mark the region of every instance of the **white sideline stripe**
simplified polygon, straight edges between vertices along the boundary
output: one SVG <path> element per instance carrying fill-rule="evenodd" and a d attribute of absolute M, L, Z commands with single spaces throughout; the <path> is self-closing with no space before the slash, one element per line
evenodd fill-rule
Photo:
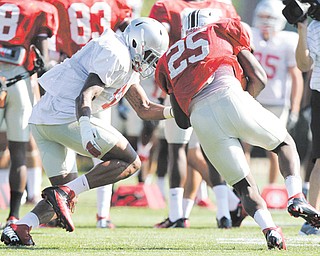
<path fill-rule="evenodd" d="M 296 247 L 307 246 L 320 247 L 319 240 L 319 236 L 298 236 L 298 234 L 296 238 L 292 238 L 286 239 L 286 243 L 287 247 Z M 263 239 L 247 238 L 219 238 L 218 240 L 217 238 L 217 243 L 224 244 L 231 244 L 229 243 L 238 244 L 264 244 L 267 242 L 262 238 Z"/>

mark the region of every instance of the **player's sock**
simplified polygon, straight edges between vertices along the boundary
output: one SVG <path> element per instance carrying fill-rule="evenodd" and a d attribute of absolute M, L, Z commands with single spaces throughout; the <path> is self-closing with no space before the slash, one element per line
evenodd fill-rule
<path fill-rule="evenodd" d="M 90 189 L 86 176 L 83 174 L 77 178 L 65 184 L 65 186 L 69 187 L 70 189 L 74 191 L 75 195 L 77 195 L 83 192 L 90 190 Z"/>
<path fill-rule="evenodd" d="M 216 217 L 217 219 L 221 219 L 223 217 L 227 217 L 225 218 L 231 219 L 231 218 L 228 205 L 228 189 L 229 189 L 227 185 L 218 185 L 213 187 L 213 191 L 216 197 L 216 201 L 217 209 Z"/>
<path fill-rule="evenodd" d="M 16 224 L 25 224 L 30 227 L 35 228 L 39 227 L 39 219 L 36 214 L 35 214 L 32 212 L 28 212 L 24 217 L 19 220 L 18 220 Z"/>
<path fill-rule="evenodd" d="M 112 192 L 112 188 L 113 184 L 109 184 L 109 185 L 102 186 L 97 188 L 96 190 L 97 194 L 97 213 L 99 217 L 104 217 L 108 219 L 109 219 L 110 215 L 110 209 Z"/>
<path fill-rule="evenodd" d="M 197 192 L 197 196 L 196 197 L 198 201 L 202 201 L 200 200 L 206 201 L 208 199 L 208 195 L 207 184 L 203 179 L 200 184 L 199 188 Z"/>
<path fill-rule="evenodd" d="M 183 198 L 183 217 L 188 219 L 190 216 L 192 209 L 194 205 L 194 200 L 187 198 Z"/>
<path fill-rule="evenodd" d="M 297 194 L 302 193 L 302 182 L 301 177 L 292 175 L 290 175 L 285 178 L 285 185 L 287 190 L 288 196 L 288 198 L 290 198 Z"/>
<path fill-rule="evenodd" d="M 177 188 L 171 188 L 169 191 L 169 220 L 173 222 L 183 217 L 183 209 L 182 204 L 183 198 L 184 188 L 180 187 L 175 187 Z"/>
<path fill-rule="evenodd" d="M 271 214 L 268 210 L 264 209 L 260 209 L 255 212 L 254 217 L 255 222 L 259 225 L 262 230 L 272 227 L 276 227 L 276 226 L 272 218 Z"/>
<path fill-rule="evenodd" d="M 228 188 L 228 199 L 229 207 L 229 211 L 235 211 L 237 208 L 240 201 L 240 199 L 238 197 L 231 188 Z"/>
<path fill-rule="evenodd" d="M 42 168 L 40 167 L 35 167 L 31 168 L 28 168 L 27 171 L 27 194 L 28 192 L 27 198 L 35 203 L 37 203 L 40 199 L 41 201 L 41 195 L 42 175 Z"/>

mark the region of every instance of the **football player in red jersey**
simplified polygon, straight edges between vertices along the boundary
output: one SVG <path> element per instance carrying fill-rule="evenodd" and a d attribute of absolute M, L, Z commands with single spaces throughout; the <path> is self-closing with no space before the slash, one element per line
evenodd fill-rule
<path fill-rule="evenodd" d="M 1 53 L 0 60 L 0 74 L 6 80 L 3 84 L 1 90 L 1 94 L 7 96 L 1 99 L 2 107 L 0 110 L 1 115 L 0 119 L 6 121 L 6 132 L 11 162 L 9 179 L 10 187 L 10 212 L 7 221 L 9 223 L 16 221 L 19 217 L 19 212 L 22 196 L 26 187 L 27 171 L 26 163 L 27 159 L 26 153 L 30 135 L 28 121 L 35 99 L 38 85 L 33 85 L 30 76 L 37 71 L 37 64 L 42 65 L 41 61 L 35 62 L 36 51 L 40 50 L 45 60 L 48 60 L 47 38 L 56 33 L 57 27 L 57 10 L 50 4 L 34 1 L 0 0 L 0 49 Z M 38 161 L 38 166 L 40 178 L 42 170 L 37 151 L 36 146 L 30 143 L 32 152 L 30 152 L 30 156 L 35 155 L 32 160 L 34 164 Z M 41 191 L 41 187 L 39 187 L 39 192 Z"/>
<path fill-rule="evenodd" d="M 194 200 L 190 200 L 190 196 L 184 194 L 184 188 L 185 184 L 194 185 L 193 190 L 197 190 L 202 180 L 201 176 L 197 175 L 196 171 L 192 170 L 190 175 L 187 175 L 187 162 L 186 147 L 192 132 L 192 128 L 184 130 L 178 127 L 174 120 L 169 121 L 165 121 L 165 137 L 168 143 L 168 157 L 169 193 L 169 217 L 154 226 L 158 228 L 177 227 L 184 227 L 185 221 L 183 210 L 192 208 Z M 211 9 L 212 20 L 216 20 L 222 17 L 232 17 L 239 18 L 239 17 L 231 1 L 227 0 L 223 1 L 212 0 L 194 1 L 179 0 L 175 1 L 165 0 L 160 0 L 154 4 L 150 12 L 149 16 L 156 19 L 166 26 L 168 31 L 171 45 L 182 37 L 182 23 L 185 17 L 191 12 L 196 9 Z M 213 186 L 218 186 L 223 185 L 222 189 L 215 190 L 216 199 L 222 201 L 217 203 L 219 205 L 225 205 L 224 198 L 228 198 L 228 188 L 218 173 L 211 177 Z M 217 216 L 218 226 L 222 228 L 230 228 L 232 225 L 230 213 L 226 207 L 218 207 Z M 186 179 L 196 179 L 196 183 L 191 181 L 186 182 Z M 224 219 L 225 224 L 220 223 Z M 190 191 L 190 187 L 185 191 Z M 195 155 L 188 154 L 190 157 Z M 198 169 L 200 172 L 205 170 Z M 206 176 L 203 172 L 202 176 Z M 237 201 L 234 205 L 238 205 Z"/>
<path fill-rule="evenodd" d="M 169 49 L 158 61 L 155 77 L 158 84 L 164 92 L 170 95 L 176 121 L 180 124 L 179 113 L 183 114 L 190 122 L 207 157 L 229 184 L 233 186 L 238 193 L 247 212 L 261 228 L 266 239 L 268 248 L 286 249 L 285 241 L 280 228 L 276 226 L 268 209 L 265 202 L 260 195 L 242 148 L 240 140 L 272 151 L 278 154 L 280 169 L 285 180 L 288 196 L 288 212 L 295 217 L 301 217 L 315 227 L 320 227 L 319 214 L 305 199 L 302 193 L 299 158 L 294 141 L 279 118 L 260 105 L 255 99 L 267 82 L 267 77 L 265 71 L 251 52 L 250 41 L 247 31 L 238 19 L 222 19 L 213 24 L 197 28 L 197 23 L 188 23 L 187 36 L 173 44 Z M 246 77 L 247 84 L 243 84 L 243 77 Z M 201 9 L 195 15 L 201 16 Z M 188 17 L 192 17 L 192 12 Z"/>
<path fill-rule="evenodd" d="M 88 41 L 101 35 L 106 28 L 111 28 L 115 31 L 124 29 L 130 20 L 132 15 L 132 9 L 127 5 L 126 0 L 85 0 L 44 0 L 47 2 L 51 3 L 57 8 L 59 17 L 59 28 L 56 37 L 51 39 L 50 41 L 54 47 L 54 52 L 50 51 L 51 55 L 56 57 L 56 61 L 59 62 L 66 57 L 70 57 L 85 45 Z M 112 184 L 97 188 L 97 227 L 102 228 L 115 228 L 114 224 L 110 221 L 110 205 L 112 193 Z M 100 118 L 110 123 L 111 115 L 110 110 L 98 114 Z M 101 162 L 99 159 L 92 159 L 95 165 Z"/>

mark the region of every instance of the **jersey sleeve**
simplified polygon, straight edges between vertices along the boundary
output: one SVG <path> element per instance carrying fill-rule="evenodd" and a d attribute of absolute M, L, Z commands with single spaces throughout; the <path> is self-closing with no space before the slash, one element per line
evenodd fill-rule
<path fill-rule="evenodd" d="M 156 83 L 163 92 L 167 94 L 170 94 L 172 91 L 169 79 L 167 77 L 167 72 L 165 72 L 166 68 L 166 65 L 164 65 L 165 60 L 164 57 L 166 55 L 163 55 L 163 57 L 159 59 L 155 73 L 155 81 Z"/>
<path fill-rule="evenodd" d="M 169 13 L 166 8 L 164 4 L 160 2 L 156 2 L 152 7 L 150 12 L 149 17 L 157 20 L 162 23 L 166 23 L 170 24 L 171 18 L 170 20 Z"/>
<path fill-rule="evenodd" d="M 245 50 L 251 50 L 250 43 L 250 36 L 247 29 L 245 28 L 239 19 L 225 19 L 218 23 L 217 22 L 217 27 L 216 32 L 219 32 L 220 34 L 224 34 L 226 35 L 226 39 L 230 42 L 233 47 L 234 51 L 234 54 L 237 55 L 240 51 Z"/>

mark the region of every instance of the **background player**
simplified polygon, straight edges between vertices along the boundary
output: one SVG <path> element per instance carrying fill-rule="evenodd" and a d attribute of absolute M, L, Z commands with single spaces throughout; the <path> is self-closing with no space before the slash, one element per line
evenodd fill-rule
<path fill-rule="evenodd" d="M 252 41 L 254 49 L 254 54 L 266 72 L 268 77 L 268 83 L 265 89 L 259 95 L 257 99 L 262 105 L 281 119 L 284 125 L 288 125 L 288 130 L 291 131 L 294 127 L 298 120 L 303 90 L 303 80 L 301 71 L 297 67 L 295 57 L 295 51 L 298 40 L 298 36 L 296 32 L 288 31 L 284 31 L 286 20 L 282 13 L 284 6 L 280 0 L 264 0 L 259 2 L 255 9 L 254 14 L 252 33 Z M 266 152 L 270 161 L 269 176 L 269 184 L 276 184 L 280 172 L 278 162 L 277 155 L 272 152 Z M 251 146 L 244 143 L 245 150 L 248 161 L 250 161 Z"/>
<path fill-rule="evenodd" d="M 40 160 L 35 158 L 39 158 L 35 144 L 28 144 L 30 141 L 30 134 L 28 121 L 37 93 L 39 98 L 39 92 L 37 83 L 32 83 L 30 75 L 35 72 L 35 50 L 39 49 L 43 56 L 45 61 L 48 61 L 47 38 L 56 33 L 58 18 L 56 10 L 52 5 L 31 0 L 32 1 L 0 0 L 0 17 L 1 21 L 0 38 L 0 44 L 3 52 L 10 52 L 10 54 L 1 55 L 0 64 L 1 76 L 6 77 L 6 98 L 2 99 L 1 118 L 1 123 L 4 119 L 7 127 L 6 132 L 11 163 L 9 179 L 10 187 L 10 210 L 8 220 L 8 224 L 16 221 L 19 217 L 19 212 L 22 196 L 26 187 L 27 175 L 27 169 L 26 164 L 27 160 L 27 146 L 31 150 L 30 155 L 34 164 L 38 164 L 37 174 L 33 174 L 41 181 L 41 173 Z"/>

